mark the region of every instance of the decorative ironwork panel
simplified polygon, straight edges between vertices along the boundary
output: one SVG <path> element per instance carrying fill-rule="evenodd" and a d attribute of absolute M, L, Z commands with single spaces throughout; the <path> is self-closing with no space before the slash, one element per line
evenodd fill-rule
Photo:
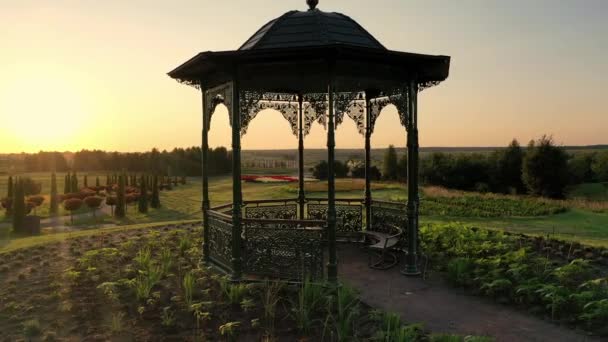
<path fill-rule="evenodd" d="M 239 98 L 240 100 L 240 109 L 241 113 L 240 117 L 241 123 L 241 136 L 245 135 L 249 124 L 257 115 L 259 111 L 258 104 L 263 97 L 263 93 L 254 91 L 241 91 Z"/>
<path fill-rule="evenodd" d="M 387 203 L 379 204 L 376 202 L 372 202 L 371 211 L 371 230 L 388 233 L 392 232 L 390 225 L 397 226 L 406 231 L 407 220 L 406 207 L 404 204 L 398 203 Z"/>
<path fill-rule="evenodd" d="M 304 95 L 303 100 L 303 116 L 304 114 L 303 123 L 303 135 L 305 136 L 309 134 L 312 123 L 316 121 L 320 124 L 326 129 L 326 112 L 328 104 L 327 103 L 327 94 L 323 93 L 319 93 L 317 94 L 308 94 Z"/>
<path fill-rule="evenodd" d="M 204 105 L 208 107 L 206 111 L 208 114 L 207 122 L 210 123 L 206 126 L 208 131 L 210 128 L 211 118 L 217 106 L 222 103 L 228 108 L 228 112 L 231 113 L 232 109 L 231 107 L 232 103 L 232 90 L 233 92 L 232 82 L 230 82 L 219 86 L 205 91 L 205 96 Z M 232 115 L 230 115 L 230 124 L 232 124 Z"/>
<path fill-rule="evenodd" d="M 336 233 L 340 235 L 344 235 L 355 232 L 358 232 L 362 230 L 362 220 L 363 206 L 358 204 L 336 204 Z M 307 204 L 307 211 L 309 219 L 322 220 L 327 220 L 328 204 Z"/>
<path fill-rule="evenodd" d="M 418 92 L 422 92 L 422 91 L 435 86 L 441 83 L 441 81 L 428 81 L 424 82 L 418 83 Z"/>
<path fill-rule="evenodd" d="M 221 219 L 213 215 L 209 215 L 208 219 L 209 225 L 209 246 L 210 258 L 221 266 L 227 269 L 231 269 L 232 249 L 232 224 Z"/>
<path fill-rule="evenodd" d="M 373 133 L 375 123 L 381 112 L 387 105 L 392 104 L 396 107 L 402 125 L 407 129 L 409 129 L 409 125 L 408 123 L 409 117 L 407 88 L 397 88 L 391 90 L 387 93 L 380 96 L 370 101 L 370 133 Z"/>
<path fill-rule="evenodd" d="M 272 228 L 246 225 L 245 238 L 244 272 L 249 274 L 287 279 L 301 280 L 306 278 L 323 279 L 323 252 L 322 229 L 308 229 Z"/>
<path fill-rule="evenodd" d="M 253 207 L 245 207 L 245 217 L 251 219 L 288 219 L 293 220 L 297 219 L 297 204 L 290 204 L 284 205 L 268 205 Z"/>

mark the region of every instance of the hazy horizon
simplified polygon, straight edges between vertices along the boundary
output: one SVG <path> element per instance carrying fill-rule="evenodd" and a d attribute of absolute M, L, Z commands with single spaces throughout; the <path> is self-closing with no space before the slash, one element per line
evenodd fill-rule
<path fill-rule="evenodd" d="M 128 151 L 144 151 L 156 146 L 159 150 L 199 145 L 201 124 L 200 93 L 169 78 L 166 73 L 201 51 L 236 49 L 262 25 L 290 10 L 306 10 L 305 0 L 265 1 L 201 1 L 187 0 L 172 2 L 135 0 L 98 2 L 61 0 L 50 2 L 25 0 L 0 4 L 0 38 L 4 44 L 0 64 L 0 153 L 93 149 Z M 389 49 L 452 56 L 450 77 L 440 85 L 420 93 L 420 145 L 432 147 L 480 147 L 503 146 L 516 137 L 522 145 L 545 134 L 553 135 L 557 144 L 566 145 L 595 145 L 608 143 L 608 114 L 605 109 L 603 76 L 607 74 L 608 1 L 593 0 L 583 2 L 541 0 L 530 3 L 522 0 L 508 2 L 475 0 L 460 1 L 338 1 L 320 0 L 320 10 L 342 12 L 357 21 Z M 297 142 L 287 123 L 278 112 L 266 111 L 254 119 L 242 141 L 243 150 L 268 150 L 281 140 L 281 149 L 297 149 Z M 378 119 L 371 145 L 376 148 L 405 145 L 405 132 L 393 108 L 387 108 Z M 230 146 L 230 130 L 226 111 L 220 108 L 213 117 L 210 141 L 212 146 Z M 351 120 L 346 118 L 336 133 L 337 148 L 363 148 L 364 141 Z M 325 148 L 327 132 L 315 124 L 305 142 L 306 149 Z"/>

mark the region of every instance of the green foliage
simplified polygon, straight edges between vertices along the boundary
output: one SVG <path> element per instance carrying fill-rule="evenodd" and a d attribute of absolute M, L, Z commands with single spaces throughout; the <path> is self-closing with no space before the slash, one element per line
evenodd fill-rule
<path fill-rule="evenodd" d="M 317 164 L 312 168 L 310 170 L 314 178 L 321 180 L 326 180 L 328 177 L 328 165 L 327 161 L 323 160 Z M 336 160 L 334 162 L 334 174 L 336 178 L 343 178 L 347 176 L 349 171 L 348 166 L 340 161 Z"/>
<path fill-rule="evenodd" d="M 14 184 L 12 204 L 12 222 L 13 230 L 17 233 L 22 233 L 24 229 L 24 222 L 26 214 L 26 209 L 25 196 L 22 179 L 18 178 Z"/>
<path fill-rule="evenodd" d="M 594 174 L 596 179 L 601 182 L 608 182 L 608 151 L 599 152 L 595 157 L 591 166 L 591 168 Z"/>
<path fill-rule="evenodd" d="M 228 322 L 224 324 L 219 327 L 219 331 L 222 336 L 226 337 L 228 341 L 236 341 L 236 337 L 238 336 L 238 327 L 239 327 L 241 323 L 237 321 L 233 321 L 235 322 Z"/>
<path fill-rule="evenodd" d="M 54 171 L 51 176 L 51 183 L 50 204 L 50 214 L 53 215 L 57 215 L 58 211 L 58 195 L 57 188 L 56 175 Z"/>
<path fill-rule="evenodd" d="M 538 308 L 548 314 L 552 319 L 584 324 L 590 327 L 597 327 L 596 315 L 602 317 L 603 304 L 592 304 L 608 297 L 608 280 L 603 278 L 596 279 L 598 272 L 588 261 L 576 259 L 569 263 L 556 266 L 543 255 L 543 251 L 535 251 L 516 236 L 453 224 L 422 226 L 421 233 L 422 247 L 437 266 L 446 271 L 447 279 L 453 284 L 467 288 L 477 293 L 489 296 L 503 303 L 517 303 L 533 308 Z"/>
<path fill-rule="evenodd" d="M 114 213 L 116 217 L 120 218 L 124 218 L 126 215 L 126 198 L 125 187 L 126 175 L 121 174 L 118 179 L 118 187 L 116 195 L 116 207 Z"/>
<path fill-rule="evenodd" d="M 189 272 L 184 275 L 184 277 L 182 283 L 184 295 L 184 299 L 188 307 L 192 306 L 193 300 L 194 289 L 195 281 L 194 276 Z"/>
<path fill-rule="evenodd" d="M 523 163 L 523 180 L 530 194 L 554 198 L 563 198 L 565 193 L 565 188 L 568 183 L 568 172 L 567 165 L 568 157 L 564 149 L 556 146 L 551 137 L 543 136 L 537 141 L 530 141 L 526 153 Z"/>
<path fill-rule="evenodd" d="M 506 149 L 497 151 L 494 157 L 496 161 L 496 181 L 497 187 L 501 187 L 503 188 L 501 192 L 510 193 L 525 193 L 525 187 L 522 180 L 522 170 L 524 154 L 517 140 L 514 138 Z"/>
<path fill-rule="evenodd" d="M 23 324 L 23 335 L 27 338 L 32 338 L 37 336 L 41 334 L 41 329 L 39 321 L 37 319 L 33 319 L 31 320 L 25 321 Z"/>
<path fill-rule="evenodd" d="M 292 316 L 296 322 L 298 329 L 302 332 L 309 333 L 315 321 L 315 317 L 324 304 L 324 301 L 326 297 L 325 289 L 322 285 L 313 283 L 307 278 L 302 284 L 298 293 L 297 301 L 291 301 L 292 309 Z"/>
<path fill-rule="evenodd" d="M 144 180 L 144 179 L 143 175 L 140 180 L 140 194 L 138 200 L 138 211 L 141 213 L 146 213 L 148 210 L 148 196 L 146 184 Z"/>
<path fill-rule="evenodd" d="M 399 175 L 399 170 L 398 159 L 395 147 L 393 145 L 389 145 L 389 146 L 385 153 L 383 165 L 383 169 L 382 174 L 384 179 L 389 180 L 397 180 Z"/>
<path fill-rule="evenodd" d="M 358 295 L 355 289 L 346 286 L 342 286 L 336 289 L 336 295 L 328 297 L 327 308 L 327 316 L 324 324 L 326 329 L 331 329 L 330 331 L 336 334 L 337 340 L 341 342 L 350 340 L 356 337 L 357 328 L 356 324 L 360 314 L 360 305 Z"/>
<path fill-rule="evenodd" d="M 159 186 L 158 181 L 158 176 L 154 175 L 153 179 L 152 188 L 152 192 L 150 201 L 150 205 L 151 207 L 157 209 L 161 207 L 159 189 L 158 186 Z"/>

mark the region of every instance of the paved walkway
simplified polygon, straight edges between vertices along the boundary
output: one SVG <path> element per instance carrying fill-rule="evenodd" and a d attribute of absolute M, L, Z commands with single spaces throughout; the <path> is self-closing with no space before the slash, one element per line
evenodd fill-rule
<path fill-rule="evenodd" d="M 565 327 L 561 327 L 510 307 L 494 303 L 484 298 L 468 295 L 457 289 L 451 288 L 438 279 L 426 279 L 405 277 L 399 273 L 400 267 L 384 271 L 368 269 L 366 254 L 356 246 L 339 245 L 339 272 L 341 280 L 361 290 L 362 299 L 368 304 L 386 311 L 399 313 L 405 322 L 414 323 L 423 323 L 425 327 L 435 333 L 447 333 L 494 336 L 497 341 L 549 341 L 553 342 L 562 341 L 572 342 L 581 341 L 597 341 Z"/>

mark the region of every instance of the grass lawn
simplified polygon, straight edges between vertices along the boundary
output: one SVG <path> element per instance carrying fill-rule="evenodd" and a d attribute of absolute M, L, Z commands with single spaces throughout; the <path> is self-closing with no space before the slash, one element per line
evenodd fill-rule
<path fill-rule="evenodd" d="M 423 207 L 425 198 L 441 198 L 439 208 L 435 207 L 431 211 L 421 208 L 423 215 L 420 222 L 461 222 L 482 227 L 492 228 L 532 234 L 555 234 L 562 238 L 580 240 L 593 245 L 608 245 L 608 202 L 597 201 L 589 205 L 572 200 L 564 201 L 539 200 L 522 197 L 476 194 L 427 187 L 422 189 Z M 136 206 L 130 206 L 127 210 L 127 217 L 119 220 L 99 212 L 97 220 L 87 216 L 81 216 L 75 220 L 74 225 L 79 229 L 90 228 L 104 224 L 127 225 L 168 221 L 201 219 L 201 185 L 200 178 L 189 178 L 187 185 L 180 185 L 172 190 L 161 192 L 161 209 L 151 209 L 145 214 L 138 213 Z M 467 214 L 471 205 L 484 209 L 499 210 L 510 203 L 521 205 L 522 201 L 541 202 L 568 208 L 566 212 L 557 214 L 527 217 L 518 217 L 509 213 L 518 211 L 518 206 L 513 205 L 512 211 L 505 215 L 497 214 L 492 217 L 474 217 L 479 215 Z M 243 200 L 297 198 L 298 183 L 259 183 L 243 182 Z M 212 206 L 232 202 L 232 179 L 229 175 L 210 178 L 210 194 Z M 405 202 L 407 196 L 405 186 L 401 184 L 385 182 L 372 182 L 373 199 Z M 336 182 L 337 198 L 363 198 L 364 180 L 340 179 Z M 307 197 L 326 197 L 326 182 L 305 182 Z M 8 223 L 0 224 L 0 246 L 5 245 L 12 239 L 8 233 Z M 30 174 L 33 178 L 43 182 L 43 194 L 50 189 L 50 174 Z M 1 178 L 0 194 L 5 193 L 6 179 Z M 58 188 L 62 190 L 63 174 L 58 176 Z M 460 201 L 465 196 L 473 197 L 470 202 Z M 89 174 L 89 181 L 94 184 L 95 174 Z M 102 183 L 105 182 L 105 173 L 99 173 Z M 69 222 L 69 216 L 62 220 Z M 448 198 L 454 198 L 453 204 Z"/>

